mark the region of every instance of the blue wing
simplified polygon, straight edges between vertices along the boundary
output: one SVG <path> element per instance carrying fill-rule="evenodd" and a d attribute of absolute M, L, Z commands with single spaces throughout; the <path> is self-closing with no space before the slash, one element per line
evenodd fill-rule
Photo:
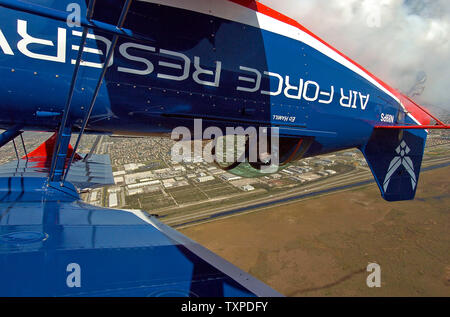
<path fill-rule="evenodd" d="M 108 156 L 92 156 L 88 161 L 75 154 L 81 137 L 86 129 L 110 60 L 115 44 L 107 55 L 90 103 L 81 122 L 71 121 L 71 103 L 83 54 L 78 54 L 67 99 L 60 102 L 65 105 L 63 112 L 36 111 L 35 115 L 42 118 L 60 121 L 57 133 L 24 159 L 19 159 L 0 168 L 0 296 L 223 296 L 281 296 L 277 292 L 184 236 L 143 213 L 104 209 L 88 205 L 81 201 L 77 189 L 99 187 L 113 182 L 111 168 Z M 85 30 L 94 29 L 114 34 L 116 44 L 119 36 L 138 36 L 123 27 L 131 1 L 127 1 L 123 6 L 120 20 L 116 26 L 91 21 L 95 1 L 90 1 L 87 16 L 82 23 Z M 2 6 L 8 8 L 61 21 L 67 21 L 67 13 L 21 1 L 1 1 Z M 11 126 L 0 137 L 0 147 L 21 135 L 23 126 Z M 75 147 L 70 148 L 70 138 L 74 129 L 79 133 Z M 143 38 L 148 42 L 154 39 Z M 86 39 L 86 32 L 84 37 L 82 47 Z"/>
<path fill-rule="evenodd" d="M 276 291 L 174 230 L 142 212 L 105 209 L 85 204 L 80 200 L 76 189 L 68 183 L 63 187 L 36 172 L 32 173 L 28 167 L 20 177 L 15 169 L 8 177 L 3 167 L 0 178 L 0 296 L 201 296 L 233 296 L 281 296 Z M 15 162 L 10 164 L 25 164 Z"/>

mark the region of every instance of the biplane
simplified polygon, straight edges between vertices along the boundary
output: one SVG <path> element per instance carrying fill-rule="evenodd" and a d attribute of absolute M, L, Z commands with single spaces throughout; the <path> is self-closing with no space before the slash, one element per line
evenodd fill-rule
<path fill-rule="evenodd" d="M 247 155 L 255 145 L 246 138 L 243 158 L 219 165 L 231 173 L 249 177 L 265 175 L 265 167 L 275 165 L 274 173 L 286 167 L 293 161 L 350 148 L 359 148 L 366 158 L 384 199 L 394 201 L 413 199 L 416 191 L 428 129 L 449 129 L 446 125 L 408 97 L 388 85 L 292 19 L 252 0 L 0 0 L 0 128 L 5 130 L 0 136 L 0 147 L 16 140 L 25 131 L 53 132 L 53 136 L 37 148 L 0 167 L 0 296 L 19 296 L 282 296 L 278 292 L 143 211 L 112 210 L 82 203 L 79 191 L 113 184 L 111 163 L 108 155 L 91 152 L 85 155 L 78 153 L 80 141 L 84 134 L 130 136 L 169 136 L 176 127 L 184 127 L 194 134 L 199 119 L 204 129 L 215 127 L 225 134 L 228 127 L 254 128 L 258 136 L 267 133 L 276 139 L 277 147 L 270 146 L 271 159 L 259 157 L 253 160 Z M 72 136 L 77 136 L 74 145 L 69 144 Z"/>

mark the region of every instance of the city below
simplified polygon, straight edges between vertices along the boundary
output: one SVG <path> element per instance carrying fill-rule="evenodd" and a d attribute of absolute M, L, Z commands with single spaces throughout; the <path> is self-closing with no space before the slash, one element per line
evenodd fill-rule
<path fill-rule="evenodd" d="M 171 150 L 174 143 L 171 139 L 154 137 L 138 138 L 126 138 L 102 136 L 96 150 L 96 154 L 110 154 L 114 181 L 114 185 L 99 188 L 85 189 L 81 192 L 81 199 L 92 205 L 129 210 L 142 210 L 159 217 L 161 221 L 173 226 L 182 226 L 207 220 L 228 210 L 239 208 L 245 211 L 245 207 L 305 194 L 321 193 L 325 190 L 331 190 L 373 179 L 366 161 L 360 151 L 356 149 L 346 150 L 328 155 L 303 159 L 294 163 L 277 173 L 255 178 L 247 178 L 234 175 L 219 168 L 216 164 L 205 162 L 200 156 L 178 163 L 171 161 Z M 432 131 L 428 138 L 423 167 L 449 162 L 450 137 L 447 131 Z M 29 152 L 51 135 L 47 133 L 25 133 L 25 147 Z M 0 165 L 16 158 L 13 145 L 9 144 L 0 150 Z M 79 148 L 79 153 L 88 153 L 94 144 L 96 136 L 86 135 Z M 25 153 L 21 145 L 16 144 L 21 156 Z"/>

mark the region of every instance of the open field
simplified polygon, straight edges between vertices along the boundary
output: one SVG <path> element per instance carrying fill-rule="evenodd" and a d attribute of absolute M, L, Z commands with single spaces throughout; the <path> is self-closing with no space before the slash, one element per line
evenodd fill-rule
<path fill-rule="evenodd" d="M 450 190 L 449 186 L 450 166 L 421 173 L 415 201 L 391 203 L 385 202 L 380 196 L 378 189 L 374 183 L 366 186 L 263 209 L 185 228 L 180 231 L 287 296 L 450 296 Z M 366 283 L 367 274 L 366 267 L 369 262 L 377 262 L 381 267 L 382 288 L 367 288 Z"/>

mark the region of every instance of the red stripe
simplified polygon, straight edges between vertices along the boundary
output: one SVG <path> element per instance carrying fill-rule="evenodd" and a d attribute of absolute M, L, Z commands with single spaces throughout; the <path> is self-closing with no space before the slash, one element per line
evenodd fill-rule
<path fill-rule="evenodd" d="M 57 135 L 55 132 L 51 137 L 26 156 L 22 157 L 22 159 L 33 159 L 46 160 L 49 162 L 51 161 L 54 149 L 56 143 Z M 67 158 L 71 156 L 73 152 L 73 148 L 69 143 L 68 148 Z M 81 155 L 75 154 L 74 161 L 82 159 Z"/>
<path fill-rule="evenodd" d="M 450 129 L 450 125 L 433 125 L 435 126 L 429 125 L 420 125 L 410 126 L 406 125 L 404 126 L 376 126 L 373 128 L 382 129 Z"/>
<path fill-rule="evenodd" d="M 290 163 L 293 159 L 294 158 L 303 142 L 303 139 L 300 139 L 296 147 L 293 152 L 289 157 L 284 163 L 285 164 Z"/>
<path fill-rule="evenodd" d="M 228 0 L 234 3 L 238 4 L 268 16 L 297 28 L 308 34 L 337 53 L 344 58 L 365 72 L 387 90 L 399 99 L 405 107 L 407 111 L 411 113 L 421 124 L 429 124 L 431 118 L 423 115 L 423 111 L 412 102 L 407 102 L 405 96 L 378 78 L 359 64 L 320 38 L 296 21 L 277 11 L 270 8 L 265 5 L 253 0 Z"/>
<path fill-rule="evenodd" d="M 323 40 L 306 28 L 299 23 L 295 20 L 290 18 L 285 15 L 262 4 L 253 0 L 228 0 L 235 3 L 236 3 L 263 14 L 290 25 L 295 27 L 299 29 L 308 34 L 340 55 L 365 72 L 374 79 L 385 88 L 392 93 L 397 97 L 399 97 L 400 93 L 388 85 L 372 74 L 359 64 Z"/>

